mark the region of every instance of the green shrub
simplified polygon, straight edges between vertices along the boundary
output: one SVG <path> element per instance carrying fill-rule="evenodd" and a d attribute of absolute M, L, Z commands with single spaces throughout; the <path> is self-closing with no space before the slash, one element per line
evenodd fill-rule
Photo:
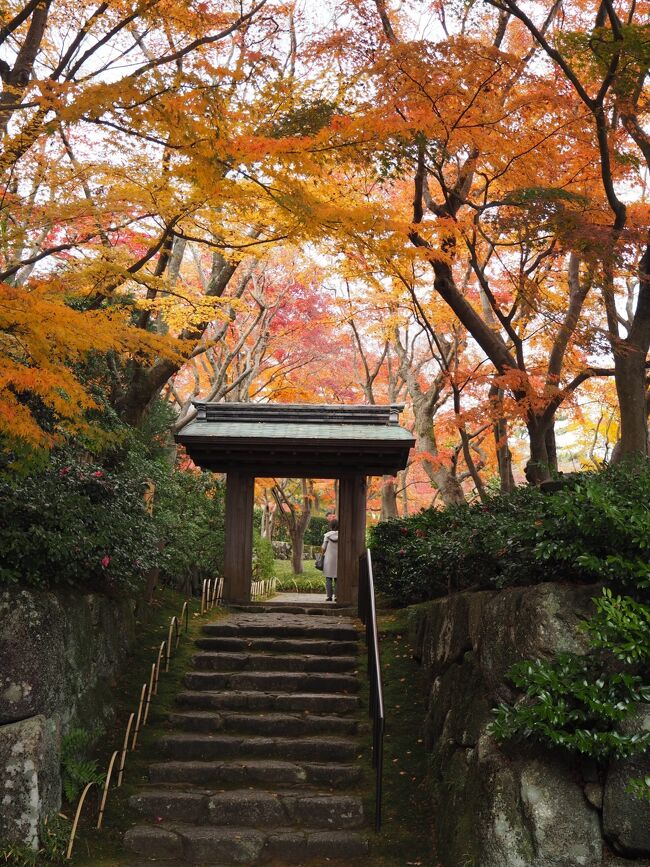
<path fill-rule="evenodd" d="M 549 497 L 549 503 L 536 532 L 534 555 L 537 562 L 551 566 L 566 577 L 607 582 L 621 588 L 650 589 L 650 460 L 609 468 L 599 473 L 584 474 L 578 477 L 573 488 L 561 491 Z"/>
<path fill-rule="evenodd" d="M 490 730 L 498 740 L 531 739 L 549 746 L 557 746 L 598 759 L 627 756 L 645 749 L 650 745 L 650 732 L 640 735 L 626 735 L 617 730 L 617 724 L 629 717 L 637 703 L 650 701 L 650 687 L 640 676 L 627 672 L 612 672 L 603 667 L 601 660 L 569 654 L 561 654 L 552 661 L 522 661 L 510 669 L 509 677 L 516 686 L 524 691 L 525 698 L 514 705 L 500 704 Z"/>
<path fill-rule="evenodd" d="M 1 477 L 0 482 L 0 585 L 17 585 L 41 588 L 54 585 L 72 585 L 110 593 L 137 589 L 144 574 L 156 563 L 158 555 L 157 536 L 153 521 L 143 508 L 143 480 L 125 472 L 111 471 L 97 463 L 84 461 L 68 451 L 54 455 L 45 468 L 27 477 Z"/>
<path fill-rule="evenodd" d="M 287 576 L 278 578 L 278 583 L 276 588 L 278 592 L 311 593 L 325 593 L 325 583 L 324 578 L 312 578 L 296 576 L 295 577 Z"/>
<path fill-rule="evenodd" d="M 173 415 L 167 406 L 157 404 L 141 430 L 127 428 L 114 418 L 106 415 L 104 437 L 93 443 L 71 444 L 53 453 L 47 461 L 32 462 L 30 475 L 6 472 L 0 476 L 0 586 L 15 585 L 43 588 L 61 585 L 114 594 L 138 592 L 149 570 L 159 566 L 164 582 L 176 587 L 187 587 L 222 571 L 224 540 L 224 490 L 214 474 L 179 470 L 175 465 L 175 448 L 169 444 L 169 425 Z M 152 515 L 145 510 L 144 492 L 153 481 L 155 489 Z"/>
<path fill-rule="evenodd" d="M 324 535 L 329 529 L 329 521 L 324 517 L 312 516 L 305 533 L 304 540 L 305 545 L 316 546 L 322 545 Z"/>
<path fill-rule="evenodd" d="M 650 744 L 650 733 L 626 734 L 620 731 L 620 723 L 631 715 L 638 703 L 650 701 L 650 684 L 642 664 L 650 658 L 649 626 L 650 622 L 650 607 L 629 597 L 616 596 L 606 587 L 595 601 L 596 613 L 580 627 L 589 634 L 592 650 L 584 656 L 565 652 L 550 660 L 523 661 L 510 668 L 509 678 L 524 694 L 515 704 L 500 704 L 490 730 L 498 740 L 528 739 L 590 756 L 599 761 L 614 757 L 621 757 L 645 750 Z"/>
<path fill-rule="evenodd" d="M 521 487 L 509 495 L 492 495 L 486 504 L 460 505 L 441 510 L 430 508 L 408 518 L 381 523 L 371 530 L 370 541 L 378 588 L 403 605 L 418 602 L 460 590 L 525 585 L 547 580 L 560 580 L 584 583 L 611 582 L 615 588 L 650 589 L 650 461 L 608 469 L 598 473 L 586 473 L 572 479 L 566 489 L 547 494 L 535 488 Z"/>
<path fill-rule="evenodd" d="M 225 501 L 223 485 L 212 473 L 204 472 L 178 471 L 166 465 L 158 475 L 153 504 L 153 519 L 162 549 L 160 559 L 162 578 L 165 584 L 180 589 L 193 585 L 198 586 L 204 578 L 211 578 L 221 573 L 223 568 L 225 525 Z"/>

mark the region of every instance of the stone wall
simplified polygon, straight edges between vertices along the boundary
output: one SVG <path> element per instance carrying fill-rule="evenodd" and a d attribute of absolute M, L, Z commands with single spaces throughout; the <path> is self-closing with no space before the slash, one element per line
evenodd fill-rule
<path fill-rule="evenodd" d="M 61 800 L 60 757 L 61 738 L 75 725 L 88 729 L 105 726 L 112 716 L 109 687 L 122 667 L 135 635 L 133 603 L 127 600 L 116 601 L 99 595 L 85 595 L 18 590 L 0 592 L 0 840 L 20 841 L 35 845 L 39 826 L 43 818 L 59 808 Z"/>
<path fill-rule="evenodd" d="M 650 805 L 625 793 L 626 780 L 650 774 L 650 756 L 613 764 L 604 776 L 592 761 L 569 758 L 566 753 L 525 745 L 498 745 L 488 733 L 493 708 L 501 701 L 513 701 L 515 694 L 505 675 L 512 664 L 522 659 L 549 658 L 562 651 L 582 653 L 587 649 L 586 637 L 576 629 L 580 619 L 589 616 L 594 588 L 549 584 L 494 592 L 464 593 L 415 607 L 411 616 L 411 636 L 414 653 L 426 670 L 430 687 L 424 739 L 431 758 L 433 793 L 437 806 L 435 834 L 443 867 L 597 867 L 623 864 L 648 867 L 650 852 Z M 633 726 L 650 728 L 650 713 L 645 706 Z"/>

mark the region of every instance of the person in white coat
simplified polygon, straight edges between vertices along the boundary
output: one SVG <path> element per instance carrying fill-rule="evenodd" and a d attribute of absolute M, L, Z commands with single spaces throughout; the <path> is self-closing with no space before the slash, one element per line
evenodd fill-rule
<path fill-rule="evenodd" d="M 323 570 L 326 581 L 326 595 L 327 601 L 331 601 L 336 598 L 333 594 L 335 590 L 335 584 L 337 577 L 338 553 L 338 522 L 335 518 L 329 521 L 330 530 L 324 536 L 321 550 L 324 555 L 324 561 Z"/>

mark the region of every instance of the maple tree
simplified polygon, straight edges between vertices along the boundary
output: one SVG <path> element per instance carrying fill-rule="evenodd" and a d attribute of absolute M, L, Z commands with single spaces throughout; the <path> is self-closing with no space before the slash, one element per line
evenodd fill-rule
<path fill-rule="evenodd" d="M 398 512 L 398 499 L 428 477 L 445 503 L 482 495 L 492 475 L 511 490 L 521 428 L 531 444 L 527 475 L 537 482 L 558 468 L 555 422 L 559 411 L 576 422 L 575 438 L 594 454 L 580 395 L 609 394 L 606 378 L 612 376 L 621 417 L 619 455 L 647 450 L 648 210 L 639 180 L 648 163 L 646 2 L 616 5 L 579 0 L 530 6 L 509 0 L 464 4 L 342 0 L 315 11 L 272 0 L 178 4 L 175 0 L 146 0 L 132 8 L 114 0 L 98 3 L 33 0 L 9 3 L 0 35 L 2 231 L 0 235 L 0 430 L 6 442 L 50 444 L 89 427 L 99 388 L 124 421 L 137 426 L 161 391 L 178 412 L 177 427 L 192 416 L 191 399 L 345 402 L 406 400 L 405 422 L 415 429 L 419 447 L 407 479 L 384 479 L 377 490 L 384 516 Z M 596 431 L 618 426 L 594 417 Z"/>
<path fill-rule="evenodd" d="M 553 43 L 516 0 L 488 0 L 492 5 L 521 22 L 560 71 L 590 116 L 592 123 L 591 134 L 597 149 L 602 186 L 611 215 L 611 223 L 600 236 L 601 288 L 615 369 L 615 378 L 621 417 L 620 454 L 650 454 L 648 419 L 650 391 L 647 384 L 647 358 L 650 347 L 650 232 L 647 207 L 642 214 L 630 212 L 620 188 L 620 181 L 626 176 L 625 165 L 640 156 L 650 171 L 650 135 L 647 130 L 648 113 L 650 109 L 646 81 L 650 65 L 650 35 L 647 22 L 650 9 L 647 3 L 623 3 L 617 7 L 609 0 L 577 6 Z M 630 252 L 637 255 L 638 290 L 636 300 L 627 304 L 628 318 L 622 321 L 617 308 L 616 259 L 629 259 Z M 622 335 L 620 325 L 626 329 L 626 336 Z"/>
<path fill-rule="evenodd" d="M 594 362 L 599 353 L 597 334 L 581 323 L 581 315 L 597 270 L 597 250 L 587 240 L 598 232 L 607 204 L 597 183 L 594 143 L 589 138 L 588 118 L 577 110 L 570 93 L 557 88 L 529 66 L 531 52 L 510 36 L 509 16 L 484 14 L 470 27 L 465 15 L 458 33 L 440 41 L 401 38 L 386 2 L 358 3 L 354 26 L 364 26 L 369 38 L 357 48 L 358 70 L 367 77 L 373 103 L 364 105 L 367 122 L 376 124 L 375 150 L 383 148 L 382 165 L 393 165 L 391 184 L 403 183 L 409 164 L 414 167 L 414 198 L 411 222 L 395 229 L 395 219 L 384 219 L 383 229 L 395 233 L 395 250 L 400 250 L 400 237 L 408 236 L 418 256 L 432 267 L 434 289 L 459 319 L 497 371 L 492 386 L 496 394 L 505 389 L 514 398 L 516 415 L 526 423 L 530 442 L 529 478 L 540 481 L 557 468 L 553 426 L 556 412 L 589 377 L 612 375 L 613 369 Z M 540 330 L 550 339 L 541 362 Z M 544 22 L 545 31 L 554 23 L 553 9 Z M 473 281 L 462 277 L 469 268 Z"/>
<path fill-rule="evenodd" d="M 293 49 L 283 41 L 291 27 L 291 9 L 266 0 L 232 12 L 229 3 L 177 5 L 154 0 L 132 9 L 118 3 L 78 4 L 72 13 L 65 3 L 16 5 L 4 36 L 11 37 L 5 84 L 6 127 L 3 144 L 5 230 L 2 238 L 3 332 L 11 367 L 4 380 L 3 431 L 37 441 L 44 438 L 22 394 L 35 382 L 38 394 L 60 416 L 77 421 L 93 399 L 70 367 L 91 350 L 111 354 L 111 401 L 127 423 L 138 424 L 153 399 L 193 353 L 205 330 L 232 302 L 223 297 L 234 274 L 246 269 L 247 253 L 262 255 L 277 241 L 303 237 L 311 228 L 298 175 L 314 175 L 329 157 L 310 154 L 303 139 L 336 134 L 327 127 L 331 113 L 326 102 L 305 101 L 290 69 Z M 182 280 L 182 261 L 199 246 L 213 253 L 206 285 Z M 31 60 L 19 93 L 13 82 L 28 53 Z M 21 311 L 25 306 L 33 310 L 42 298 L 43 308 L 27 321 Z M 312 194 L 314 207 L 330 207 L 317 188 Z M 61 320 L 60 336 L 41 325 Z"/>

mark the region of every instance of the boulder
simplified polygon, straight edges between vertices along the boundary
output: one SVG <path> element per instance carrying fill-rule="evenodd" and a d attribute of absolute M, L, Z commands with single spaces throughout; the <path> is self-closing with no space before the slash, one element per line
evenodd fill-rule
<path fill-rule="evenodd" d="M 599 810 L 585 795 L 585 786 L 597 787 L 598 778 L 591 763 L 525 745 L 498 745 L 488 732 L 493 709 L 501 701 L 513 699 L 515 692 L 506 675 L 513 663 L 526 658 L 549 658 L 562 651 L 585 652 L 589 643 L 576 626 L 592 609 L 591 599 L 598 590 L 549 583 L 533 587 L 460 594 L 414 607 L 410 632 L 415 655 L 429 674 L 430 692 L 424 730 L 426 748 L 430 751 L 439 856 L 443 867 L 600 867 L 604 853 Z"/>
<path fill-rule="evenodd" d="M 105 721 L 106 703 L 102 699 L 106 686 L 121 668 L 134 638 L 135 624 L 131 600 L 116 600 L 96 594 L 60 594 L 22 590 L 0 592 L 0 724 L 42 714 L 48 717 L 58 717 L 66 729 L 77 717 L 83 717 L 86 729 Z"/>
<path fill-rule="evenodd" d="M 123 667 L 135 635 L 135 621 L 132 601 L 114 599 L 100 595 L 13 590 L 0 592 L 0 838 L 34 845 L 40 822 L 60 805 L 60 737 L 76 725 L 91 731 L 104 728 L 113 716 L 110 686 Z"/>
<path fill-rule="evenodd" d="M 44 819 L 59 809 L 61 801 L 61 785 L 59 767 L 59 749 L 60 733 L 53 722 L 42 715 L 0 727 L 0 766 L 2 773 L 0 780 L 0 839 L 11 843 L 18 842 L 37 848 L 39 840 L 39 830 Z"/>
<path fill-rule="evenodd" d="M 611 762 L 607 772 L 603 803 L 603 830 L 608 841 L 617 852 L 627 856 L 650 856 L 650 802 L 637 798 L 626 791 L 631 779 L 643 779 L 650 776 L 650 751 L 641 754 Z M 634 718 L 627 720 L 620 726 L 626 734 L 639 734 L 650 730 L 650 706 L 645 705 L 640 707 Z"/>

